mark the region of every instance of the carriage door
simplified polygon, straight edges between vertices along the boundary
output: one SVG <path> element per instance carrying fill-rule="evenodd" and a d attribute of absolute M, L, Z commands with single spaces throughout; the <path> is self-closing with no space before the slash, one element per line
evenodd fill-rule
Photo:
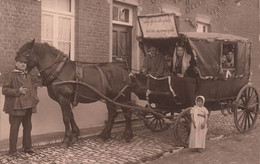
<path fill-rule="evenodd" d="M 112 61 L 116 63 L 126 69 L 131 69 L 131 64 L 132 56 L 131 58 L 132 44 L 131 46 L 132 40 L 132 16 L 133 12 L 132 8 L 126 5 L 118 4 L 114 3 L 116 4 L 113 4 L 113 38 L 112 43 L 113 41 L 112 57 Z"/>

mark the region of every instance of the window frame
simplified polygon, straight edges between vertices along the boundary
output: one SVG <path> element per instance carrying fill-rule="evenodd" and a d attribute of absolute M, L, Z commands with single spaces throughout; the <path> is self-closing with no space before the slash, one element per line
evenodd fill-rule
<path fill-rule="evenodd" d="M 54 42 L 52 46 L 56 47 L 58 49 L 58 42 L 63 40 L 58 39 L 58 23 L 59 17 L 71 19 L 71 28 L 70 45 L 70 54 L 68 54 L 71 60 L 75 60 L 75 0 L 71 0 L 70 7 L 71 7 L 71 11 L 69 12 L 53 9 L 46 8 L 42 5 L 41 11 L 41 15 L 48 15 L 53 16 L 53 38 L 51 39 L 43 38 L 41 35 L 41 42 L 50 41 Z M 57 2 L 58 1 L 54 1 L 56 7 Z M 42 22 L 41 25 L 42 27 Z M 65 42 L 64 40 L 63 42 Z"/>
<path fill-rule="evenodd" d="M 236 75 L 237 71 L 237 65 L 238 61 L 237 63 L 238 48 L 238 44 L 237 42 L 223 41 L 221 43 L 221 49 L 220 62 L 220 66 L 221 70 L 220 73 L 225 77 L 223 78 L 229 79 L 227 78 L 234 77 Z M 223 57 L 223 56 L 227 54 L 227 52 L 229 52 L 230 51 L 234 52 L 233 53 L 233 65 L 232 67 L 226 66 L 224 68 L 223 63 L 222 59 Z M 225 51 L 225 44 L 227 47 L 228 51 L 226 49 Z M 233 47 L 232 50 L 230 50 L 230 47 Z"/>
<path fill-rule="evenodd" d="M 125 22 L 121 21 L 113 20 L 113 16 L 112 19 L 112 23 L 115 24 L 127 26 L 133 26 L 133 8 L 126 5 L 122 5 L 117 3 L 113 3 L 112 7 L 112 11 L 113 13 L 113 9 L 114 7 L 125 8 L 129 10 L 129 22 Z"/>
<path fill-rule="evenodd" d="M 197 22 L 197 27 L 196 32 L 207 33 L 211 32 L 210 31 L 210 24 L 205 23 L 201 22 Z M 198 29 L 199 25 L 202 25 L 202 27 L 206 27 L 206 29 L 204 32 L 204 28 L 202 32 L 197 30 L 199 29 L 199 27 Z"/>

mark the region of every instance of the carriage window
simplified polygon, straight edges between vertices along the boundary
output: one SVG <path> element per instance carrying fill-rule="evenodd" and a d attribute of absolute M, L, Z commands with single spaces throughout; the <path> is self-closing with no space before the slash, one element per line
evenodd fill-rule
<path fill-rule="evenodd" d="M 74 12 L 75 0 L 42 0 L 42 9 L 41 38 L 42 42 L 45 42 L 53 46 L 62 51 L 66 54 L 70 55 L 70 59 L 73 60 L 74 58 L 74 28 L 75 16 Z"/>
<path fill-rule="evenodd" d="M 222 67 L 222 68 L 226 68 L 230 69 L 230 68 L 234 69 L 235 67 L 235 60 L 236 48 L 236 44 L 232 43 L 224 43 L 223 46 L 223 50 L 221 59 Z"/>
<path fill-rule="evenodd" d="M 234 76 L 236 71 L 235 68 L 235 62 L 237 51 L 237 47 L 236 43 L 224 43 L 223 46 L 223 50 L 221 58 L 221 61 L 222 71 L 225 78 L 233 77 Z"/>

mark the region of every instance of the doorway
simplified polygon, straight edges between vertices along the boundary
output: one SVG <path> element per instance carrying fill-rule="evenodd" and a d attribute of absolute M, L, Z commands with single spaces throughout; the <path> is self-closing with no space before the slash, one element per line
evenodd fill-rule
<path fill-rule="evenodd" d="M 132 50 L 131 46 L 132 47 L 131 43 L 132 37 L 132 28 L 131 26 L 127 26 L 114 24 L 113 27 L 113 42 L 112 57 L 112 61 L 123 67 L 125 69 L 129 70 L 131 69 L 131 65 L 132 55 L 131 56 Z"/>

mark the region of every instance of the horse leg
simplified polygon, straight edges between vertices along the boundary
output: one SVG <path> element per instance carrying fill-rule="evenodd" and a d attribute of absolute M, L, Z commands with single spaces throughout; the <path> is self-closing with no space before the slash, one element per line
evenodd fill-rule
<path fill-rule="evenodd" d="M 125 121 L 126 121 L 125 128 L 124 137 L 126 142 L 129 143 L 132 138 L 133 138 L 132 127 L 131 123 L 132 111 L 126 108 L 122 108 L 122 109 L 124 113 Z"/>
<path fill-rule="evenodd" d="M 64 126 L 65 124 L 65 135 L 61 144 L 60 145 L 61 148 L 67 148 L 69 146 L 71 139 L 70 141 L 72 134 L 70 127 L 70 119 L 71 111 L 70 102 L 66 99 L 62 97 L 62 98 L 59 99 L 59 103 L 61 107 L 62 111 Z"/>
<path fill-rule="evenodd" d="M 115 106 L 111 104 L 107 104 L 109 103 L 105 104 L 107 105 L 108 113 L 108 120 L 106 124 L 105 123 L 105 128 L 103 130 L 98 136 L 98 138 L 102 139 L 102 141 L 104 141 L 110 138 L 111 138 L 111 132 L 114 122 L 116 115 L 117 117 L 117 112 Z"/>
<path fill-rule="evenodd" d="M 75 121 L 73 112 L 72 111 L 71 109 L 70 118 L 70 122 L 72 130 L 72 135 L 71 142 L 74 143 L 77 141 L 80 134 L 80 131 Z"/>

